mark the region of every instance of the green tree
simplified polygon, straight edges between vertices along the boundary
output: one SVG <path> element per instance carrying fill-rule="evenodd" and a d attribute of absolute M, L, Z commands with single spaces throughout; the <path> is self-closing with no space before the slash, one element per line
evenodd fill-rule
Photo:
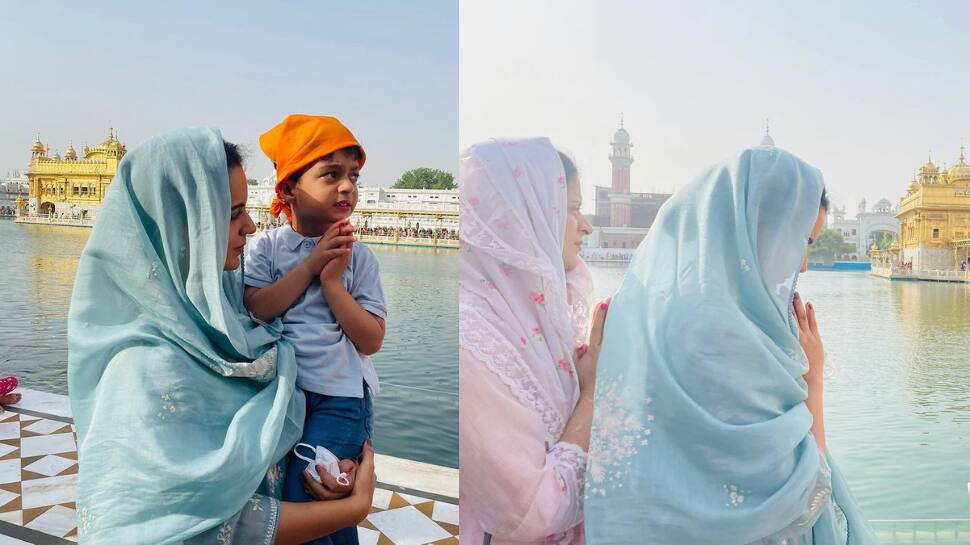
<path fill-rule="evenodd" d="M 455 189 L 454 177 L 451 173 L 437 169 L 423 167 L 410 170 L 402 174 L 392 187 L 396 189 Z"/>
<path fill-rule="evenodd" d="M 884 232 L 881 240 L 877 243 L 880 249 L 881 250 L 885 250 L 889 249 L 893 242 L 894 238 L 892 234 L 888 232 Z"/>
<path fill-rule="evenodd" d="M 835 258 L 836 256 L 856 252 L 856 247 L 852 244 L 846 243 L 840 231 L 833 229 L 823 229 L 813 243 L 809 248 L 809 258 L 817 260 L 830 260 Z"/>

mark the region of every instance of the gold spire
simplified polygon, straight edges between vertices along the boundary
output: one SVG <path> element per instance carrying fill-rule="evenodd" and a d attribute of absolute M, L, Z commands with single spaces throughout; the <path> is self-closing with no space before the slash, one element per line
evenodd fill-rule
<path fill-rule="evenodd" d="M 37 139 L 33 145 L 31 149 L 32 154 L 42 154 L 44 151 L 44 146 L 40 140 L 40 136 L 38 133 Z"/>

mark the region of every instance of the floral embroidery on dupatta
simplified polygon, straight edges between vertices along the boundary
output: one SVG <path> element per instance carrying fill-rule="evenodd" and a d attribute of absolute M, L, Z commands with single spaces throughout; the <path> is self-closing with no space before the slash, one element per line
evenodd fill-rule
<path fill-rule="evenodd" d="M 644 419 L 630 408 L 621 391 L 622 383 L 617 379 L 601 381 L 597 386 L 594 427 L 596 429 L 591 438 L 590 448 L 587 495 L 595 495 L 604 496 L 609 488 L 623 488 L 624 477 L 638 451 L 649 444 L 648 436 L 653 432 L 645 423 L 653 421 L 653 414 L 647 414 Z M 644 405 L 649 405 L 651 400 L 648 395 L 643 401 Z"/>

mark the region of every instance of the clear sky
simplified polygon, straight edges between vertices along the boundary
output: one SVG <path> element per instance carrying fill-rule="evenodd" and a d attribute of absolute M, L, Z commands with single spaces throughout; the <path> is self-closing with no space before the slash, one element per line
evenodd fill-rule
<path fill-rule="evenodd" d="M 129 1 L 4 3 L 0 29 L 0 174 L 26 168 L 36 135 L 63 155 L 71 141 L 78 153 L 85 144 L 93 146 L 106 139 L 110 124 L 129 149 L 158 132 L 186 126 L 213 126 L 222 130 L 226 138 L 249 148 L 248 176 L 260 178 L 272 174 L 272 166 L 259 149 L 257 137 L 290 113 L 334 114 L 349 126 L 367 150 L 368 160 L 360 181 L 366 185 L 391 185 L 404 170 L 424 166 L 457 172 L 458 6 L 456 0 L 424 0 L 417 2 L 374 1 L 202 2 L 194 1 L 136 2 Z"/>
<path fill-rule="evenodd" d="M 871 2 L 746 0 L 742 2 L 702 1 L 659 1 L 503 0 L 462 0 L 460 19 L 460 147 L 494 136 L 547 136 L 575 157 L 585 181 L 586 210 L 592 210 L 592 185 L 610 185 L 609 143 L 622 113 L 634 144 L 631 183 L 633 191 L 668 191 L 687 182 L 704 167 L 760 140 L 768 117 L 774 142 L 821 168 L 834 199 L 852 218 L 862 197 L 871 205 L 883 196 L 895 204 L 930 151 L 935 164 L 956 162 L 963 139 L 970 143 L 970 2 Z"/>

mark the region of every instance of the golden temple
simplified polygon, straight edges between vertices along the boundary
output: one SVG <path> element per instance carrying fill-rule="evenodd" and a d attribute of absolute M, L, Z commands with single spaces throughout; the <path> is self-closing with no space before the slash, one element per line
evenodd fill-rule
<path fill-rule="evenodd" d="M 947 279 L 951 276 L 959 280 L 970 279 L 970 164 L 966 163 L 965 150 L 963 145 L 957 163 L 949 168 L 940 168 L 929 159 L 919 170 L 917 176 L 910 182 L 906 196 L 901 197 L 897 217 L 900 223 L 900 235 L 889 251 L 876 253 L 873 260 L 873 272 L 878 268 L 893 270 L 893 275 L 913 275 L 927 279 Z"/>
<path fill-rule="evenodd" d="M 127 150 L 110 128 L 108 138 L 93 148 L 86 146 L 82 150 L 83 156 L 79 157 L 71 144 L 62 158 L 59 153 L 50 154 L 50 147 L 42 143 L 39 137 L 31 149 L 31 158 L 27 174 L 29 182 L 29 192 L 27 202 L 18 201 L 18 214 L 25 219 L 32 218 L 90 220 L 94 218 L 122 158 Z"/>

